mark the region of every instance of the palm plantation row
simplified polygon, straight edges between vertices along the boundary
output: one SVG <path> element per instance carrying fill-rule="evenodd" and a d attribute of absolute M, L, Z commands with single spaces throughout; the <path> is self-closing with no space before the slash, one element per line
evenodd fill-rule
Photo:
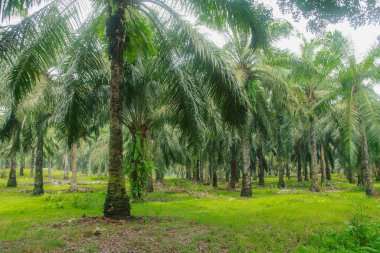
<path fill-rule="evenodd" d="M 131 214 L 125 187 L 125 174 L 131 185 L 131 196 L 138 201 L 143 200 L 146 192 L 152 190 L 153 180 L 160 181 L 166 176 L 181 176 L 201 182 L 210 177 L 215 188 L 221 178 L 229 182 L 229 188 L 235 190 L 237 179 L 241 180 L 241 197 L 252 197 L 251 179 L 258 179 L 260 185 L 265 185 L 265 174 L 278 175 L 278 188 L 286 187 L 284 177 L 297 176 L 299 182 L 310 180 L 310 190 L 318 192 L 331 178 L 331 173 L 345 173 L 348 181 L 363 186 L 368 196 L 376 195 L 373 184 L 374 176 L 380 177 L 380 100 L 373 87 L 380 78 L 379 64 L 380 46 L 376 45 L 362 60 L 356 59 L 348 38 L 336 31 L 311 41 L 304 40 L 299 56 L 274 47 L 274 42 L 297 33 L 288 22 L 273 19 L 271 12 L 262 5 L 241 1 L 172 1 L 153 0 L 137 1 L 93 1 L 91 14 L 79 18 L 80 9 L 87 4 L 80 1 L 53 1 L 15 24 L 0 28 L 1 88 L 1 131 L 3 167 L 10 168 L 8 187 L 17 187 L 17 160 L 23 170 L 26 157 L 35 180 L 33 195 L 43 195 L 43 167 L 54 167 L 72 171 L 71 191 L 77 191 L 76 178 L 77 168 L 88 174 L 101 170 L 110 175 L 104 209 L 104 216 L 123 219 Z M 226 38 L 226 45 L 220 49 L 211 42 L 181 14 L 188 11 L 196 15 L 200 21 L 223 33 Z M 10 16 L 21 10 L 11 1 L 4 1 L 2 15 Z M 32 6 L 35 1 L 26 1 L 26 7 Z"/>

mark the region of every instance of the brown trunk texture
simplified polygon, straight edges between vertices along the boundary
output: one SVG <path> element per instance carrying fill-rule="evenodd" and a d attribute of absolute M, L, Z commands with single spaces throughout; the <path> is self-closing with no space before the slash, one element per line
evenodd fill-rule
<path fill-rule="evenodd" d="M 302 166 L 301 161 L 301 157 L 298 153 L 297 158 L 297 180 L 298 182 L 302 182 Z"/>
<path fill-rule="evenodd" d="M 320 187 L 318 181 L 318 173 L 317 154 L 317 150 L 316 135 L 315 131 L 314 126 L 312 126 L 311 133 L 311 170 L 310 168 L 311 176 L 311 191 L 318 192 L 320 191 Z"/>
<path fill-rule="evenodd" d="M 109 153 L 109 179 L 107 189 L 107 193 L 104 205 L 104 216 L 109 218 L 124 219 L 131 215 L 130 210 L 129 198 L 126 193 L 125 182 L 125 174 L 123 166 L 122 110 L 122 102 L 121 91 L 123 79 L 123 73 L 124 55 L 128 41 L 128 35 L 126 34 L 125 19 L 125 13 L 128 5 L 132 5 L 131 0 L 115 0 L 113 1 L 108 1 L 108 18 L 106 26 L 106 35 L 108 39 L 108 52 L 111 68 L 110 95 L 110 130 Z"/>
<path fill-rule="evenodd" d="M 70 186 L 70 191 L 75 192 L 79 191 L 78 190 L 77 179 L 77 144 L 75 143 L 73 143 L 71 147 L 71 164 L 72 176 Z"/>
<path fill-rule="evenodd" d="M 30 168 L 30 177 L 33 178 L 34 178 L 35 162 L 35 148 L 33 147 L 31 151 L 31 155 Z"/>
<path fill-rule="evenodd" d="M 278 153 L 277 158 L 277 163 L 279 175 L 279 179 L 278 184 L 277 183 L 278 188 L 285 188 L 284 175 L 284 167 L 281 156 Z"/>
<path fill-rule="evenodd" d="M 243 139 L 243 170 L 242 181 L 241 194 L 239 194 L 243 197 L 251 197 L 252 195 L 251 181 L 250 164 L 250 146 L 249 137 L 246 133 Z"/>
<path fill-rule="evenodd" d="M 21 151 L 20 154 L 20 176 L 24 176 L 25 162 L 25 157 L 24 152 Z"/>
<path fill-rule="evenodd" d="M 237 174 L 238 170 L 237 163 L 236 159 L 232 159 L 231 162 L 231 176 L 230 180 L 229 187 L 231 190 L 235 190 L 236 188 Z"/>
<path fill-rule="evenodd" d="M 35 172 L 35 177 L 33 195 L 37 196 L 40 195 L 44 194 L 44 190 L 43 171 L 43 166 L 44 154 L 43 150 L 44 144 L 44 139 L 43 134 L 40 133 L 38 137 L 37 146 L 37 151 L 35 165 L 36 165 Z"/>
<path fill-rule="evenodd" d="M 17 167 L 16 158 L 16 154 L 13 152 L 12 151 L 11 158 L 11 164 L 9 176 L 7 184 L 7 187 L 17 187 L 16 172 L 16 165 Z"/>
<path fill-rule="evenodd" d="M 324 162 L 325 164 L 324 153 L 324 149 L 322 144 L 321 143 L 320 154 L 320 163 L 321 179 L 321 183 L 322 185 L 325 181 L 325 169 Z"/>
<path fill-rule="evenodd" d="M 70 178 L 68 177 L 69 171 L 69 155 L 67 151 L 67 147 L 64 155 L 64 173 L 63 180 L 67 180 Z"/>
<path fill-rule="evenodd" d="M 368 144 L 366 131 L 365 127 L 363 123 L 361 123 L 361 127 L 362 151 L 363 161 L 362 159 L 364 169 L 363 172 L 363 178 L 365 183 L 366 189 L 366 195 L 370 197 L 377 195 L 377 193 L 373 183 L 372 174 L 372 170 L 370 165 L 370 161 L 368 148 Z"/>

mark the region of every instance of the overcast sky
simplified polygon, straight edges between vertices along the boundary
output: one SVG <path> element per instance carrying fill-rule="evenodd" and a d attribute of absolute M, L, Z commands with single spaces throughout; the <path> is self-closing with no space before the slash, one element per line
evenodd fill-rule
<path fill-rule="evenodd" d="M 332 31 L 337 30 L 342 32 L 346 36 L 350 38 L 355 51 L 356 56 L 358 60 L 361 60 L 368 52 L 377 42 L 377 39 L 380 34 L 380 25 L 368 25 L 360 27 L 355 29 L 347 22 L 327 26 L 327 31 Z M 303 34 L 309 39 L 313 38 L 315 35 L 307 31 L 307 20 L 302 20 L 298 23 L 294 21 L 291 15 L 283 15 L 282 13 L 276 4 L 276 0 L 265 0 L 264 3 L 274 9 L 273 10 L 274 16 L 279 18 L 283 18 L 291 22 L 297 30 Z M 294 37 L 293 38 L 281 40 L 276 45 L 277 47 L 291 50 L 292 52 L 299 53 L 300 49 L 300 45 L 301 41 Z M 380 95 L 380 84 L 375 87 L 376 92 Z"/>
<path fill-rule="evenodd" d="M 327 28 L 328 31 L 332 31 L 337 30 L 342 32 L 343 34 L 351 39 L 355 54 L 358 60 L 361 60 L 366 54 L 377 42 L 377 37 L 380 36 L 380 25 L 368 25 L 360 27 L 355 29 L 347 22 L 337 24 L 333 25 L 329 25 Z M 276 3 L 276 0 L 261 0 L 264 4 L 273 9 L 273 13 L 276 18 L 281 18 L 291 22 L 295 28 L 297 30 L 304 35 L 307 39 L 311 39 L 315 37 L 315 35 L 307 31 L 307 22 L 305 19 L 301 19 L 299 22 L 295 22 L 292 15 L 283 15 Z M 301 40 L 295 36 L 288 39 L 283 39 L 279 41 L 274 44 L 278 47 L 282 49 L 287 49 L 294 53 L 298 54 L 300 51 Z M 206 29 L 201 30 L 206 33 L 213 42 L 220 46 L 224 44 L 225 40 L 222 36 L 216 33 L 210 31 Z M 380 84 L 374 87 L 378 94 L 380 94 Z"/>

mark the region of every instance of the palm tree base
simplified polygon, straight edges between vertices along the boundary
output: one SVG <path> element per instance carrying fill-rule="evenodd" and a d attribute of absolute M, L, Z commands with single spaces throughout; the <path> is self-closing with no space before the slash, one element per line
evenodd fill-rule
<path fill-rule="evenodd" d="M 379 196 L 374 187 L 372 185 L 371 187 L 367 187 L 366 190 L 366 196 L 369 197 L 377 197 Z"/>
<path fill-rule="evenodd" d="M 43 186 L 35 186 L 33 191 L 33 195 L 35 196 L 39 196 L 44 194 L 44 191 Z"/>
<path fill-rule="evenodd" d="M 14 177 L 10 178 L 9 179 L 7 183 L 7 187 L 17 187 L 17 182 L 16 178 L 12 178 Z"/>
<path fill-rule="evenodd" d="M 320 192 L 320 188 L 315 186 L 312 186 L 310 190 L 313 192 Z"/>
<path fill-rule="evenodd" d="M 126 194 L 125 190 L 118 194 L 115 194 L 115 193 L 108 190 L 107 193 L 104 206 L 104 217 L 114 219 L 126 219 L 130 217 L 131 217 L 129 200 L 127 195 Z"/>
<path fill-rule="evenodd" d="M 243 197 L 252 197 L 252 189 L 250 188 L 246 189 L 242 189 L 241 192 L 240 196 Z"/>

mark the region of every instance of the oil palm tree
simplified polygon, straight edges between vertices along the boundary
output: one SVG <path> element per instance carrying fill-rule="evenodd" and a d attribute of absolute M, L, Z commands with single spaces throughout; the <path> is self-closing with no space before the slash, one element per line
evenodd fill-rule
<path fill-rule="evenodd" d="M 115 218 L 124 218 L 130 215 L 128 200 L 126 195 L 122 163 L 123 155 L 121 113 L 122 115 L 122 101 L 121 97 L 123 77 L 123 68 L 125 56 L 132 56 L 137 45 L 145 44 L 148 48 L 151 43 L 149 34 L 155 29 L 164 39 L 166 25 L 174 25 L 178 32 L 177 36 L 182 43 L 178 44 L 193 54 L 194 60 L 200 63 L 198 68 L 205 68 L 209 70 L 209 76 L 219 81 L 212 86 L 214 95 L 224 107 L 224 116 L 233 109 L 242 112 L 245 108 L 244 103 L 239 94 L 239 89 L 235 87 L 224 71 L 224 66 L 215 58 L 213 53 L 198 41 L 199 37 L 195 36 L 189 25 L 177 11 L 178 4 L 185 10 L 194 14 L 204 23 L 218 29 L 232 28 L 250 31 L 254 34 L 261 34 L 251 41 L 254 47 L 267 42 L 265 31 L 266 20 L 270 19 L 270 13 L 262 5 L 256 5 L 244 0 L 231 1 L 227 0 L 216 1 L 212 0 L 182 0 L 172 1 L 150 0 L 136 2 L 134 1 L 114 0 L 105 2 L 95 1 L 93 6 L 96 10 L 100 8 L 106 10 L 98 12 L 104 17 L 100 18 L 101 26 L 106 27 L 106 36 L 108 43 L 108 53 L 110 64 L 110 143 L 110 177 L 104 211 L 105 216 Z M 39 0 L 31 0 L 19 2 L 6 0 L 1 2 L 1 13 L 3 17 L 23 12 L 28 8 L 39 3 Z M 34 57 L 45 52 L 52 53 L 41 45 Z M 64 6 L 70 6 L 79 1 L 63 1 L 58 2 Z M 26 90 L 32 84 L 29 82 L 21 82 L 21 90 Z M 28 80 L 33 78 L 34 70 L 29 68 Z M 50 42 L 62 41 L 62 35 Z M 67 8 L 61 8 L 58 16 L 65 12 Z M 29 64 L 38 66 L 40 62 L 36 61 Z M 234 118 L 229 117 L 236 122 L 238 117 Z M 48 6 L 54 5 L 53 1 Z M 154 11 L 158 8 L 159 12 Z M 56 51 L 55 47 L 52 52 Z"/>
<path fill-rule="evenodd" d="M 244 126 L 240 131 L 242 143 L 243 169 L 241 196 L 248 197 L 252 197 L 250 166 L 251 168 L 251 154 L 250 152 L 252 144 L 253 126 L 254 122 L 261 121 L 264 126 L 267 127 L 269 132 L 272 127 L 273 116 L 272 109 L 283 107 L 287 93 L 287 85 L 283 78 L 281 71 L 273 68 L 266 64 L 266 59 L 265 52 L 253 49 L 250 45 L 250 39 L 255 36 L 248 33 L 240 33 L 234 32 L 229 36 L 230 40 L 224 48 L 226 56 L 235 72 L 241 86 L 249 103 L 249 109 L 244 118 Z M 277 27 L 283 27 L 281 23 L 272 22 L 273 27 L 267 26 L 268 32 L 272 32 L 270 38 L 274 41 L 279 36 L 284 35 L 277 32 Z M 269 96 L 270 100 L 267 99 Z"/>
<path fill-rule="evenodd" d="M 40 129 L 40 136 L 42 139 L 43 130 L 35 125 L 27 127 L 27 123 L 35 124 L 44 122 L 46 117 L 42 111 L 35 113 L 39 114 L 28 115 L 21 112 L 27 108 L 21 104 L 31 101 L 30 97 L 26 98 L 35 88 L 40 89 L 39 85 L 45 82 L 45 75 L 56 59 L 67 39 L 70 34 L 68 19 L 67 15 L 60 15 L 59 7 L 55 4 L 51 4 L 42 10 L 37 12 L 18 23 L 4 27 L 0 31 L 0 44 L 2 48 L 0 58 L 0 64 L 2 67 L 1 77 L 4 93 L 1 94 L 7 98 L 7 104 L 8 118 L 4 121 L 2 137 L 6 136 L 7 132 L 12 132 L 13 140 L 12 159 L 16 151 L 20 151 L 20 135 L 23 129 L 29 128 Z M 41 171 L 42 169 L 41 151 L 39 155 Z M 37 178 L 41 178 L 40 174 Z M 43 143 L 40 139 L 40 144 Z"/>
<path fill-rule="evenodd" d="M 324 113 L 328 112 L 332 105 L 332 100 L 336 98 L 336 94 L 333 87 L 336 83 L 334 77 L 334 73 L 343 66 L 344 62 L 348 55 L 349 41 L 338 32 L 329 33 L 320 40 L 315 40 L 308 42 L 305 40 L 301 50 L 301 56 L 295 57 L 290 55 L 287 59 L 283 58 L 280 62 L 285 59 L 285 65 L 292 66 L 290 80 L 293 84 L 294 93 L 298 100 L 298 105 L 297 114 L 306 125 L 304 125 L 303 134 L 298 134 L 298 136 L 306 136 L 309 141 L 311 161 L 310 165 L 311 183 L 311 190 L 316 192 L 320 191 L 320 186 L 318 180 L 317 150 L 318 144 L 318 133 L 321 133 L 321 127 L 319 119 L 323 118 Z"/>
<path fill-rule="evenodd" d="M 376 195 L 376 191 L 373 182 L 371 164 L 371 143 L 379 143 L 380 129 L 380 116 L 378 108 L 379 95 L 374 92 L 372 84 L 380 79 L 379 70 L 376 64 L 376 60 L 380 58 L 380 48 L 378 47 L 370 51 L 366 57 L 362 61 L 358 62 L 353 55 L 350 58 L 347 67 L 339 73 L 339 81 L 340 85 L 339 93 L 341 97 L 339 103 L 340 123 L 343 139 L 344 150 L 347 155 L 348 166 L 352 167 L 360 161 L 359 166 L 362 166 L 363 176 L 367 196 L 372 196 Z"/>

